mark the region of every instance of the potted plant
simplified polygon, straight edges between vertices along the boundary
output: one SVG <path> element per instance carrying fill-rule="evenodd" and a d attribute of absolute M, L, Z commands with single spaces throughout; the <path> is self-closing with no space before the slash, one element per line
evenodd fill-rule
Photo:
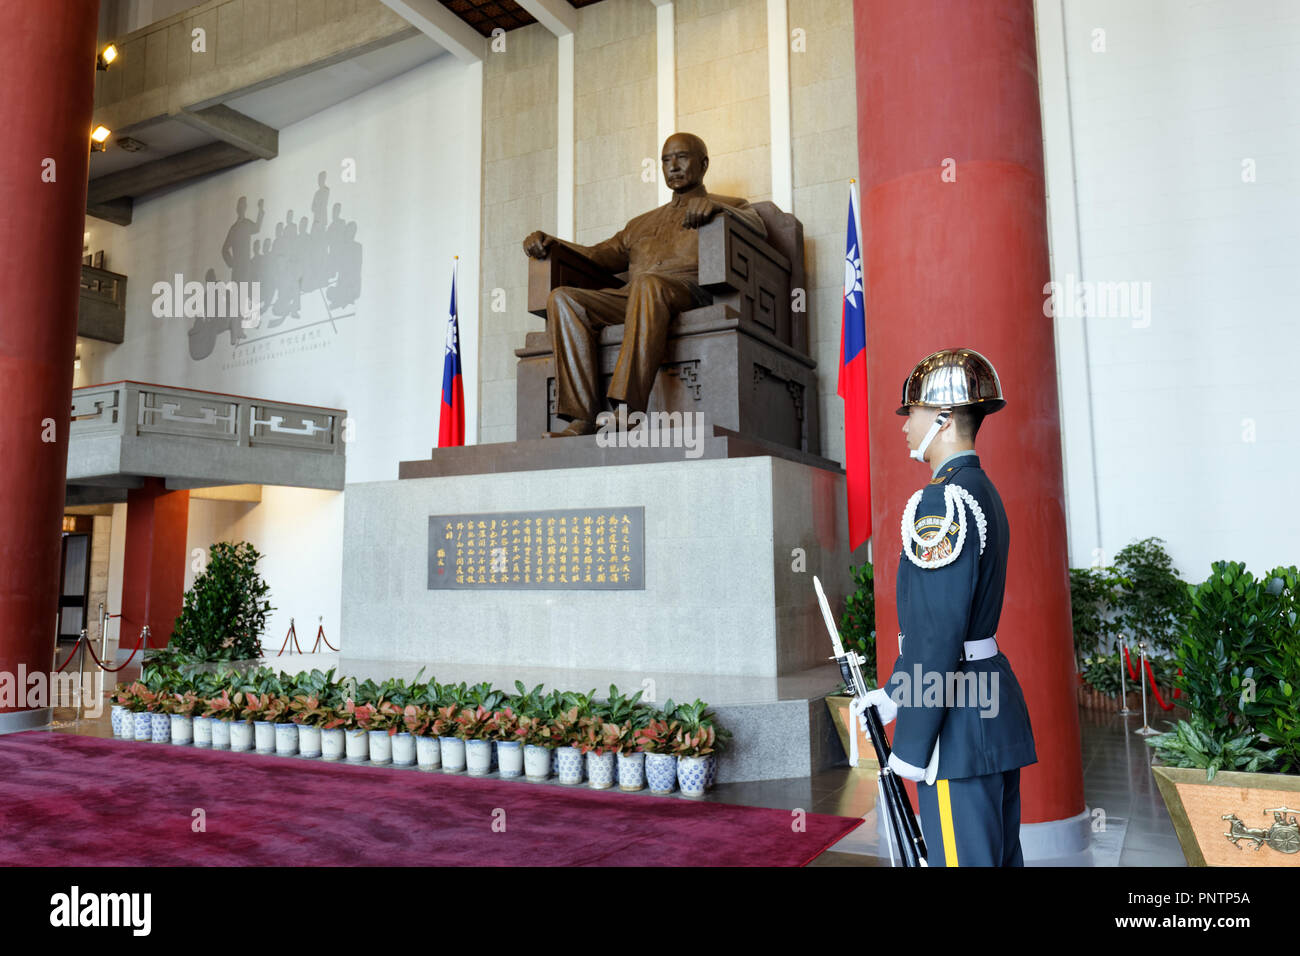
<path fill-rule="evenodd" d="M 482 776 L 490 773 L 492 754 L 492 711 L 482 706 L 460 708 L 456 715 L 456 736 L 464 742 L 467 772 L 473 776 Z"/>
<path fill-rule="evenodd" d="M 711 789 L 716 778 L 717 754 L 722 748 L 722 743 L 731 736 L 728 732 L 716 726 L 716 715 L 707 709 L 708 705 L 698 699 L 692 704 L 677 705 L 672 712 L 673 719 L 679 724 L 683 735 L 694 734 L 705 727 L 711 728 L 713 735 L 708 749 L 701 752 L 689 752 L 684 756 L 701 758 L 705 789 Z M 679 747 L 673 750 L 679 756 L 678 776 L 680 785 L 684 768 L 680 758 L 684 755 Z"/>
<path fill-rule="evenodd" d="M 243 721 L 253 723 L 255 748 L 258 753 L 267 754 L 275 753 L 277 748 L 276 733 L 277 718 L 285 711 L 285 702 L 280 696 L 269 692 L 259 693 L 250 691 L 246 696 L 242 713 Z M 235 746 L 232 738 L 232 749 L 240 749 Z"/>
<path fill-rule="evenodd" d="M 408 704 L 403 710 L 403 722 L 408 732 L 414 736 L 416 755 L 416 764 L 419 770 L 430 771 L 439 769 L 441 765 L 441 756 L 439 742 L 433 728 L 436 712 L 432 705 L 422 704 Z"/>
<path fill-rule="evenodd" d="M 186 593 L 169 642 L 169 648 L 202 660 L 248 660 L 262 655 L 261 639 L 267 614 L 273 609 L 266 597 L 270 589 L 255 568 L 262 555 L 249 543 L 216 542 L 210 546 L 206 564 Z"/>
<path fill-rule="evenodd" d="M 1159 757 L 1152 768 L 1189 865 L 1285 865 L 1300 848 L 1300 825 L 1295 812 L 1287 809 L 1300 788 L 1300 727 L 1295 718 L 1295 701 L 1300 694 L 1300 574 L 1295 567 L 1278 568 L 1258 580 L 1237 562 L 1215 562 L 1208 580 L 1189 589 L 1189 606 L 1175 653 L 1183 674 L 1178 680 L 1190 717 L 1167 734 L 1147 739 Z"/>
<path fill-rule="evenodd" d="M 205 701 L 204 714 L 210 721 L 212 741 L 212 748 L 218 750 L 233 749 L 232 740 L 234 736 L 232 732 L 244 702 L 243 691 L 237 691 L 232 697 L 229 686 L 221 689 L 220 694 Z M 249 749 L 247 745 L 241 749 Z"/>
<path fill-rule="evenodd" d="M 713 754 L 716 735 L 713 725 L 705 721 L 691 731 L 682 725 L 673 737 L 672 746 L 678 762 L 677 777 L 682 794 L 686 796 L 702 796 L 706 790 L 706 769 L 707 757 Z"/>
<path fill-rule="evenodd" d="M 538 714 L 525 714 L 518 718 L 517 737 L 523 743 L 524 757 L 524 767 L 526 778 L 532 781 L 544 781 L 550 776 L 554 741 L 552 723 L 548 717 Z"/>
<path fill-rule="evenodd" d="M 182 693 L 173 693 L 166 700 L 164 706 L 170 717 L 170 740 L 174 745 L 188 745 L 194 741 L 194 715 L 201 705 L 200 697 L 194 692 L 188 690 Z"/>
<path fill-rule="evenodd" d="M 111 723 L 115 737 L 127 738 L 134 735 L 134 716 L 129 705 L 133 699 L 132 684 L 123 684 L 116 687 L 111 698 Z"/>
<path fill-rule="evenodd" d="M 367 734 L 371 707 L 358 702 L 350 697 L 345 700 L 341 714 L 344 720 L 343 726 L 345 733 L 345 750 L 346 760 L 351 763 L 360 763 L 369 760 L 370 749 Z"/>
<path fill-rule="evenodd" d="M 401 725 L 401 712 L 395 705 L 381 697 L 372 704 L 363 719 L 363 725 L 367 731 L 369 759 L 371 763 L 378 765 L 387 765 L 393 763 L 393 750 L 392 743 Z"/>
<path fill-rule="evenodd" d="M 343 755 L 343 719 L 334 713 L 334 709 L 312 693 L 299 693 L 289 703 L 290 720 L 298 725 L 298 753 L 304 757 L 324 757 L 326 731 L 329 735 L 330 755 L 324 760 L 336 760 Z"/>
<path fill-rule="evenodd" d="M 574 745 L 586 758 L 586 770 L 589 786 L 594 789 L 607 789 L 613 786 L 615 777 L 615 760 L 621 744 L 621 730 L 618 724 L 608 722 L 596 715 L 581 721 L 581 732 Z"/>
<path fill-rule="evenodd" d="M 645 753 L 645 773 L 647 783 L 652 793 L 663 794 L 671 793 L 675 789 L 677 770 L 677 761 L 674 749 L 674 738 L 680 729 L 675 721 L 659 716 L 649 721 L 646 726 L 635 732 L 635 737 L 640 750 Z"/>
<path fill-rule="evenodd" d="M 441 686 L 435 700 L 435 716 L 430 729 L 439 739 L 442 772 L 451 773 L 463 772 L 466 768 L 465 747 L 464 740 L 456 736 L 457 726 L 457 713 L 468 697 L 467 685 L 463 682 L 457 686 L 447 685 Z"/>
<path fill-rule="evenodd" d="M 638 742 L 637 733 L 644 724 L 639 725 L 635 719 L 629 719 L 618 725 L 618 749 L 616 758 L 617 778 L 620 790 L 631 792 L 642 790 L 645 786 L 645 753 L 641 750 Z M 645 722 L 650 720 L 647 714 Z"/>
<path fill-rule="evenodd" d="M 555 742 L 554 756 L 557 775 L 560 783 L 570 785 L 581 784 L 583 776 L 583 755 L 576 745 L 584 736 L 583 718 L 587 715 L 582 712 L 583 708 L 575 704 L 552 719 L 552 736 Z"/>
<path fill-rule="evenodd" d="M 489 724 L 489 731 L 495 743 L 498 759 L 498 772 L 502 778 L 510 779 L 522 776 L 524 771 L 524 757 L 523 744 L 520 739 L 520 717 L 509 705 L 504 708 L 493 712 Z"/>

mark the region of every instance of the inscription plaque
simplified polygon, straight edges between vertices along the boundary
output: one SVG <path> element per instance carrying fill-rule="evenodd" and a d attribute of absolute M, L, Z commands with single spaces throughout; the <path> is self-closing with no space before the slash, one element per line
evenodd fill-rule
<path fill-rule="evenodd" d="M 429 516 L 428 589 L 579 589 L 612 590 L 644 589 L 644 506 Z"/>

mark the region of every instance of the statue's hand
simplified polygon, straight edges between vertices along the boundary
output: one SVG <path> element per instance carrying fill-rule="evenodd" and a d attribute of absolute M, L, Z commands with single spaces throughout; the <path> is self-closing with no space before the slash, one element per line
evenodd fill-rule
<path fill-rule="evenodd" d="M 706 197 L 694 197 L 686 202 L 683 223 L 684 228 L 692 229 L 699 228 L 711 220 L 721 209 L 721 205 Z"/>
<path fill-rule="evenodd" d="M 536 259 L 543 259 L 547 257 L 551 245 L 555 242 L 554 238 L 541 231 L 535 231 L 523 240 L 523 247 L 526 254 L 530 257 Z"/>

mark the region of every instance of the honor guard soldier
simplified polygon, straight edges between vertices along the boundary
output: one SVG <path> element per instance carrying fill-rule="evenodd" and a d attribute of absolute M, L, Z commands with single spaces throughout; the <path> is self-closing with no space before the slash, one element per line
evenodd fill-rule
<path fill-rule="evenodd" d="M 908 416 L 903 428 L 912 458 L 932 466 L 931 481 L 909 499 L 902 518 L 902 544 L 897 583 L 899 655 L 887 685 L 868 694 L 885 723 L 897 719 L 889 765 L 899 775 L 917 782 L 921 823 L 931 865 L 1021 866 L 1019 769 L 1037 761 L 1027 707 L 1007 657 L 997 648 L 996 631 L 1003 603 L 1009 543 L 1008 524 L 1001 499 L 973 448 L 983 417 L 1005 407 L 998 375 L 987 358 L 967 348 L 938 351 L 919 362 L 905 382 L 899 415 Z"/>

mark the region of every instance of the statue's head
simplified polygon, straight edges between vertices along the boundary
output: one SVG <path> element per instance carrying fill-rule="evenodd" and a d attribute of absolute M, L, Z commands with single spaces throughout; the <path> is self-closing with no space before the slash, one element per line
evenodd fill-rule
<path fill-rule="evenodd" d="M 245 214 L 247 206 L 247 200 L 245 196 L 241 196 L 237 199 L 236 208 L 237 218 L 243 218 Z"/>
<path fill-rule="evenodd" d="M 702 184 L 709 163 L 706 144 L 699 137 L 688 133 L 674 133 L 664 143 L 662 153 L 663 174 L 669 188 L 678 193 L 686 192 Z"/>

